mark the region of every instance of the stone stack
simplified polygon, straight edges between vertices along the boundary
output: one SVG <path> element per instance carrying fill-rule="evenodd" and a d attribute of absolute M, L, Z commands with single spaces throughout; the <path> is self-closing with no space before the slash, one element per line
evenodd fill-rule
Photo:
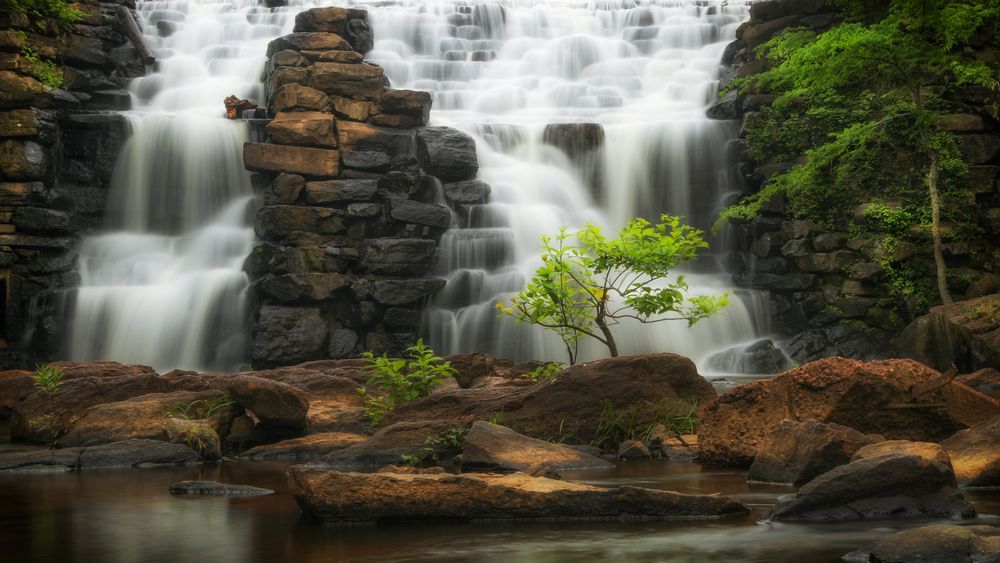
<path fill-rule="evenodd" d="M 115 159 L 127 134 L 124 117 L 106 111 L 129 108 L 129 96 L 123 86 L 144 71 L 140 55 L 128 42 L 116 15 L 130 0 L 83 0 L 73 5 L 84 14 L 76 24 L 64 26 L 11 9 L 6 2 L 0 10 L 0 286 L 0 295 L 5 301 L 0 308 L 0 366 L 28 365 L 57 355 L 61 339 L 60 293 L 76 285 L 74 248 L 79 237 L 101 223 Z M 51 61 L 55 66 L 47 68 L 38 61 Z"/>
<path fill-rule="evenodd" d="M 258 185 L 266 185 L 254 228 L 261 239 L 244 266 L 252 278 L 252 360 L 255 366 L 285 365 L 312 359 L 350 357 L 362 351 L 398 353 L 416 341 L 424 303 L 445 281 L 430 276 L 439 238 L 452 223 L 454 206 L 482 201 L 488 192 L 488 185 L 472 196 L 454 200 L 446 195 L 466 192 L 478 169 L 475 144 L 469 136 L 449 128 L 427 126 L 432 96 L 424 92 L 389 89 L 382 68 L 363 61 L 363 53 L 372 47 L 372 38 L 365 10 L 320 7 L 298 14 L 293 32 L 269 43 L 266 75 L 267 105 L 272 119 L 265 127 L 270 143 L 248 143 L 243 151 L 246 168 L 257 173 Z"/>

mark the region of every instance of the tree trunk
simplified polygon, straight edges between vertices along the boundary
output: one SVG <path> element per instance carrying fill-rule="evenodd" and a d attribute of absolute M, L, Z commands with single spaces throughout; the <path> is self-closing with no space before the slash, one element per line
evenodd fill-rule
<path fill-rule="evenodd" d="M 927 177 L 932 213 L 932 230 L 933 248 L 936 271 L 937 284 L 942 304 L 951 304 L 953 301 L 948 290 L 946 275 L 946 265 L 943 257 L 940 214 L 940 196 L 938 190 L 939 165 L 937 154 L 932 154 L 931 162 Z"/>
<path fill-rule="evenodd" d="M 605 338 L 605 343 L 609 350 L 611 357 L 617 357 L 619 355 L 616 342 L 610 329 L 607 324 L 602 304 L 601 310 L 599 311 L 595 321 L 598 327 L 599 327 Z"/>

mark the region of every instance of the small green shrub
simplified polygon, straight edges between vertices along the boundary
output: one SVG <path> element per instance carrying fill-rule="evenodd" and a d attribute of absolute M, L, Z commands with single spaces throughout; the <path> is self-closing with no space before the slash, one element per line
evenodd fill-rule
<path fill-rule="evenodd" d="M 165 418 L 175 418 L 187 420 L 199 420 L 206 419 L 210 417 L 221 409 L 234 403 L 228 394 L 223 393 L 212 399 L 202 399 L 193 401 L 188 403 L 180 402 L 171 403 L 168 407 L 164 415 Z"/>
<path fill-rule="evenodd" d="M 66 26 L 81 20 L 85 16 L 83 12 L 65 0 L 9 0 L 9 5 L 11 9 L 27 14 L 31 19 L 35 28 L 41 31 L 47 30 L 46 19 L 51 19 L 59 26 Z"/>
<path fill-rule="evenodd" d="M 434 353 L 422 340 L 405 350 L 409 359 L 389 359 L 387 355 L 377 356 L 370 352 L 366 352 L 361 355 L 368 360 L 368 366 L 372 372 L 367 384 L 377 387 L 382 393 L 377 394 L 369 392 L 364 388 L 358 388 L 357 392 L 364 402 L 366 415 L 374 427 L 381 424 L 386 414 L 401 404 L 422 397 L 428 396 L 433 388 L 443 383 L 448 377 L 452 377 L 457 373 L 450 363 Z"/>
<path fill-rule="evenodd" d="M 36 370 L 32 376 L 32 379 L 35 387 L 51 395 L 57 391 L 63 382 L 64 373 L 57 367 L 46 364 L 41 364 L 36 366 Z"/>
<path fill-rule="evenodd" d="M 642 422 L 638 409 L 634 407 L 624 410 L 618 410 L 610 400 L 606 401 L 597 425 L 591 444 L 606 451 L 614 451 L 621 442 L 631 440 L 648 440 L 653 429 L 658 425 L 663 425 L 677 434 L 692 434 L 696 432 L 698 402 L 693 399 L 665 399 L 655 406 L 652 419 L 647 422 Z"/>
<path fill-rule="evenodd" d="M 542 383 L 555 378 L 564 368 L 562 363 L 548 363 L 522 375 L 518 378 L 534 383 Z"/>
<path fill-rule="evenodd" d="M 440 463 L 441 456 L 448 453 L 456 454 L 462 450 L 464 440 L 468 430 L 462 427 L 454 427 L 430 436 L 425 439 L 422 447 L 418 452 L 400 455 L 400 463 L 407 466 L 418 467 L 424 466 L 431 462 Z"/>

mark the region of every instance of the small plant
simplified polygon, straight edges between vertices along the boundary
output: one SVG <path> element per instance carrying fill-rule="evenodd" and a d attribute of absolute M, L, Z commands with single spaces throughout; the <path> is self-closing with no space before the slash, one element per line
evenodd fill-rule
<path fill-rule="evenodd" d="M 63 382 L 64 373 L 57 367 L 46 364 L 41 364 L 36 366 L 36 370 L 32 376 L 32 379 L 35 387 L 51 395 L 57 391 Z"/>
<path fill-rule="evenodd" d="M 60 67 L 53 62 L 49 60 L 42 59 L 34 49 L 28 46 L 23 46 L 20 50 L 21 55 L 30 65 L 29 72 L 43 84 L 51 88 L 61 88 L 64 82 L 63 73 Z"/>
<path fill-rule="evenodd" d="M 528 381 L 532 383 L 541 383 L 546 382 L 556 377 L 564 368 L 563 364 L 559 363 L 548 363 L 529 372 L 525 373 L 520 376 L 520 379 Z"/>
<path fill-rule="evenodd" d="M 209 418 L 221 409 L 234 403 L 227 393 L 223 393 L 210 400 L 206 399 L 196 400 L 188 403 L 178 402 L 171 403 L 168 407 L 165 413 L 165 418 L 175 418 L 187 420 L 200 420 Z"/>
<path fill-rule="evenodd" d="M 992 323 L 1000 322 L 1000 300 L 992 300 L 984 304 L 968 308 L 964 314 L 965 321 L 984 321 Z"/>
<path fill-rule="evenodd" d="M 698 401 L 692 399 L 665 399 L 655 406 L 651 419 L 647 422 L 643 422 L 639 410 L 635 407 L 622 411 L 617 409 L 610 399 L 606 401 L 590 444 L 606 451 L 614 451 L 621 442 L 629 440 L 648 440 L 654 428 L 661 424 L 677 434 L 694 434 L 696 430 Z"/>
<path fill-rule="evenodd" d="M 424 440 L 422 448 L 417 453 L 404 454 L 400 455 L 400 463 L 407 466 L 418 467 L 424 466 L 430 462 L 439 463 L 441 456 L 447 453 L 457 453 L 461 451 L 468 429 L 460 427 L 453 427 L 429 436 Z"/>
<path fill-rule="evenodd" d="M 32 20 L 35 28 L 41 31 L 47 30 L 46 20 L 53 20 L 59 26 L 65 26 L 75 23 L 83 18 L 84 12 L 65 0 L 10 0 L 10 8 L 28 15 Z"/>
<path fill-rule="evenodd" d="M 389 359 L 387 355 L 377 356 L 367 351 L 361 355 L 368 360 L 368 366 L 373 372 L 367 383 L 381 389 L 381 394 L 370 393 L 364 388 L 358 388 L 357 392 L 364 402 L 366 415 L 374 427 L 380 425 L 386 414 L 401 404 L 418 398 L 428 396 L 432 389 L 457 373 L 450 363 L 434 353 L 421 339 L 413 346 L 405 349 L 409 359 Z"/>
<path fill-rule="evenodd" d="M 575 432 L 567 427 L 565 419 L 561 419 L 560 422 L 557 434 L 546 438 L 546 441 L 559 444 L 566 443 L 570 441 L 574 438 Z"/>
<path fill-rule="evenodd" d="M 695 434 L 698 422 L 697 413 L 699 402 L 694 399 L 667 399 L 657 405 L 654 415 L 654 420 L 649 427 L 645 437 L 648 438 L 649 431 L 658 424 L 662 424 L 672 431 L 680 435 Z"/>

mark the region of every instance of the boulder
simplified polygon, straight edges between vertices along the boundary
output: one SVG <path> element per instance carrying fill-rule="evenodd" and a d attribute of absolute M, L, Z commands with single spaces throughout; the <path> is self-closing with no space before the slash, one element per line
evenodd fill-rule
<path fill-rule="evenodd" d="M 87 447 L 74 447 L 70 448 L 0 454 L 0 471 L 34 471 L 43 470 L 58 471 L 118 467 L 146 467 L 158 465 L 185 465 L 201 463 L 200 456 L 193 450 L 185 445 L 169 443 L 161 441 L 139 439 Z"/>
<path fill-rule="evenodd" d="M 783 420 L 765 436 L 749 470 L 747 480 L 754 481 L 790 484 L 800 486 L 835 467 L 848 463 L 857 450 L 878 440 L 878 438 L 861 433 L 848 427 L 837 424 L 827 424 L 814 420 L 799 421 Z"/>
<path fill-rule="evenodd" d="M 311 66 L 312 71 L 310 80 L 308 85 L 330 96 L 338 96 L 356 99 L 379 100 L 382 96 L 385 89 L 385 79 L 382 68 L 376 65 L 326 62 L 316 62 Z"/>
<path fill-rule="evenodd" d="M 278 172 L 325 177 L 333 177 L 339 173 L 339 154 L 336 150 L 258 143 L 244 143 L 244 164 L 248 170 L 260 172 Z"/>
<path fill-rule="evenodd" d="M 415 400 L 400 406 L 387 417 L 388 422 L 423 419 L 460 421 L 486 420 L 501 412 L 505 423 L 525 435 L 543 439 L 555 435 L 561 428 L 576 441 L 587 443 L 595 437 L 598 426 L 607 421 L 608 410 L 634 418 L 636 425 L 645 426 L 653 422 L 664 403 L 692 400 L 704 405 L 713 400 L 717 394 L 711 384 L 698 374 L 696 367 L 691 360 L 674 354 L 649 354 L 605 359 L 569 367 L 553 379 L 536 385 L 524 386 L 506 385 L 443 389 L 425 398 Z"/>
<path fill-rule="evenodd" d="M 378 106 L 379 114 L 373 117 L 373 124 L 395 127 L 414 127 L 426 125 L 428 121 L 432 102 L 432 98 L 429 92 L 406 90 L 386 90 Z"/>
<path fill-rule="evenodd" d="M 993 294 L 970 300 L 933 307 L 927 315 L 916 320 L 908 326 L 894 343 L 903 354 L 944 372 L 954 364 L 959 371 L 965 373 L 985 368 L 995 368 L 1000 365 L 1000 294 Z"/>
<path fill-rule="evenodd" d="M 317 147 L 337 148 L 337 137 L 333 115 L 319 111 L 307 112 L 279 112 L 265 128 L 273 143 L 288 145 L 301 145 Z"/>
<path fill-rule="evenodd" d="M 936 444 L 915 444 L 897 441 L 870 445 L 858 451 L 851 462 L 822 474 L 799 489 L 797 493 L 782 497 L 765 517 L 770 520 L 797 521 L 808 520 L 821 521 L 869 520 L 903 518 L 954 518 L 975 516 L 975 511 L 956 488 L 955 476 L 946 456 Z"/>
<path fill-rule="evenodd" d="M 304 430 L 308 427 L 307 417 L 309 402 L 305 394 L 290 385 L 276 381 L 253 376 L 240 374 L 230 377 L 228 385 L 228 392 L 234 401 L 252 413 L 259 421 L 261 426 L 266 427 L 288 428 L 294 430 Z"/>
<path fill-rule="evenodd" d="M 163 425 L 163 430 L 166 435 L 167 441 L 177 444 L 183 444 L 196 451 L 204 461 L 219 461 L 222 457 L 221 441 L 218 433 L 208 421 L 171 418 Z"/>
<path fill-rule="evenodd" d="M 373 48 L 373 34 L 368 22 L 367 13 L 360 9 L 350 9 L 331 7 L 308 9 L 296 15 L 294 31 L 323 31 L 336 33 L 347 39 L 355 50 L 364 54 Z"/>
<path fill-rule="evenodd" d="M 260 308 L 253 329 L 253 362 L 265 365 L 275 365 L 290 364 L 320 357 L 327 332 L 327 326 L 316 308 L 288 307 L 265 305 Z"/>
<path fill-rule="evenodd" d="M 940 443 L 950 457 L 959 484 L 970 487 L 1000 487 L 1000 415 L 957 433 Z"/>
<path fill-rule="evenodd" d="M 508 475 L 482 474 L 475 475 L 380 473 L 370 474 L 344 473 L 305 466 L 293 466 L 288 473 L 291 492 L 306 516 L 327 524 L 390 523 L 400 521 L 457 521 L 461 522 L 534 519 L 565 520 L 705 519 L 744 515 L 750 511 L 747 507 L 726 497 L 710 495 L 690 495 L 633 487 L 603 488 L 516 473 Z"/>
<path fill-rule="evenodd" d="M 285 50 L 306 51 L 352 50 L 351 45 L 342 37 L 336 33 L 324 32 L 295 32 L 278 38 L 268 44 L 266 53 L 268 57 Z"/>
<path fill-rule="evenodd" d="M 312 207 L 292 205 L 272 205 L 261 207 L 256 216 L 255 230 L 262 239 L 273 241 L 294 241 L 300 238 L 318 234 L 330 235 L 344 233 L 347 228 L 345 211 L 320 207 Z"/>
<path fill-rule="evenodd" d="M 485 182 L 478 180 L 459 181 L 443 185 L 445 196 L 451 204 L 464 204 L 469 205 L 486 203 L 491 191 L 491 186 Z"/>
<path fill-rule="evenodd" d="M 231 484 L 212 481 L 184 481 L 172 484 L 169 489 L 170 495 L 190 495 L 213 496 L 237 496 L 241 497 L 252 496 L 264 496 L 274 494 L 274 491 L 268 489 L 246 485 Z"/>
<path fill-rule="evenodd" d="M 78 414 L 67 434 L 59 439 L 60 446 L 89 446 L 135 439 L 168 440 L 167 424 L 172 416 L 184 416 L 198 418 L 209 407 L 198 409 L 215 401 L 220 405 L 205 422 L 218 435 L 224 436 L 228 431 L 230 421 L 240 413 L 236 405 L 232 405 L 220 390 L 207 390 L 167 393 L 155 393 L 96 405 Z"/>
<path fill-rule="evenodd" d="M 845 561 L 861 563 L 875 562 L 882 563 L 910 563 L 914 562 L 939 563 L 985 563 L 998 560 L 1000 553 L 1000 527 L 986 525 L 964 526 L 949 524 L 934 524 L 901 531 L 879 540 L 867 548 L 853 552 L 844 556 Z"/>
<path fill-rule="evenodd" d="M 476 421 L 465 438 L 462 457 L 462 465 L 463 471 L 471 469 L 480 470 L 523 471 L 538 464 L 545 464 L 557 471 L 571 469 L 594 468 L 608 468 L 614 465 L 602 459 L 583 453 L 561 444 L 557 444 L 525 436 L 506 427 L 483 421 Z"/>
<path fill-rule="evenodd" d="M 31 77 L 22 75 L 8 70 L 4 70 L 0 72 L 0 109 L 5 108 L 17 107 L 32 100 L 35 96 L 48 90 L 48 87 Z"/>
<path fill-rule="evenodd" d="M 255 447 L 241 454 L 241 459 L 256 460 L 278 460 L 311 461 L 319 460 L 333 452 L 363 442 L 368 436 L 357 434 L 341 432 L 323 432 L 270 444 Z"/>
<path fill-rule="evenodd" d="M 769 430 L 785 419 L 802 421 L 810 419 L 847 426 L 865 434 L 880 434 L 888 438 L 924 441 L 939 441 L 960 430 L 992 417 L 998 412 L 998 402 L 911 360 L 892 360 L 865 362 L 840 358 L 828 358 L 807 364 L 772 378 L 741 385 L 727 392 L 705 409 L 699 425 L 701 457 L 706 463 L 749 467 Z"/>
<path fill-rule="evenodd" d="M 417 454 L 425 447 L 425 439 L 458 426 L 454 421 L 427 421 L 403 422 L 387 425 L 364 441 L 334 452 L 327 456 L 323 461 L 332 466 L 342 468 L 375 468 L 400 463 L 401 456 Z"/>
<path fill-rule="evenodd" d="M 382 239 L 372 239 L 365 242 L 363 257 L 363 264 L 366 270 L 373 273 L 392 275 L 421 275 L 427 273 L 433 264 L 437 245 L 433 239 L 422 239 L 384 238 Z"/>
<path fill-rule="evenodd" d="M 313 88 L 299 84 L 288 84 L 281 87 L 271 96 L 270 101 L 272 112 L 276 114 L 292 111 L 307 112 L 332 112 L 331 102 L 327 95 Z"/>
<path fill-rule="evenodd" d="M 763 339 L 747 346 L 741 346 L 733 347 L 713 355 L 708 360 L 706 366 L 709 370 L 721 373 L 738 374 L 767 375 L 780 373 L 794 366 L 794 364 L 788 356 L 769 339 Z"/>
<path fill-rule="evenodd" d="M 469 180 L 474 178 L 478 170 L 478 162 L 475 141 L 465 133 L 448 127 L 425 127 L 417 131 L 417 156 L 425 170 L 445 183 Z"/>
<path fill-rule="evenodd" d="M 401 222 L 427 226 L 446 230 L 451 224 L 452 214 L 450 209 L 444 205 L 423 203 L 407 199 L 398 199 L 390 202 L 390 216 L 394 219 Z"/>

